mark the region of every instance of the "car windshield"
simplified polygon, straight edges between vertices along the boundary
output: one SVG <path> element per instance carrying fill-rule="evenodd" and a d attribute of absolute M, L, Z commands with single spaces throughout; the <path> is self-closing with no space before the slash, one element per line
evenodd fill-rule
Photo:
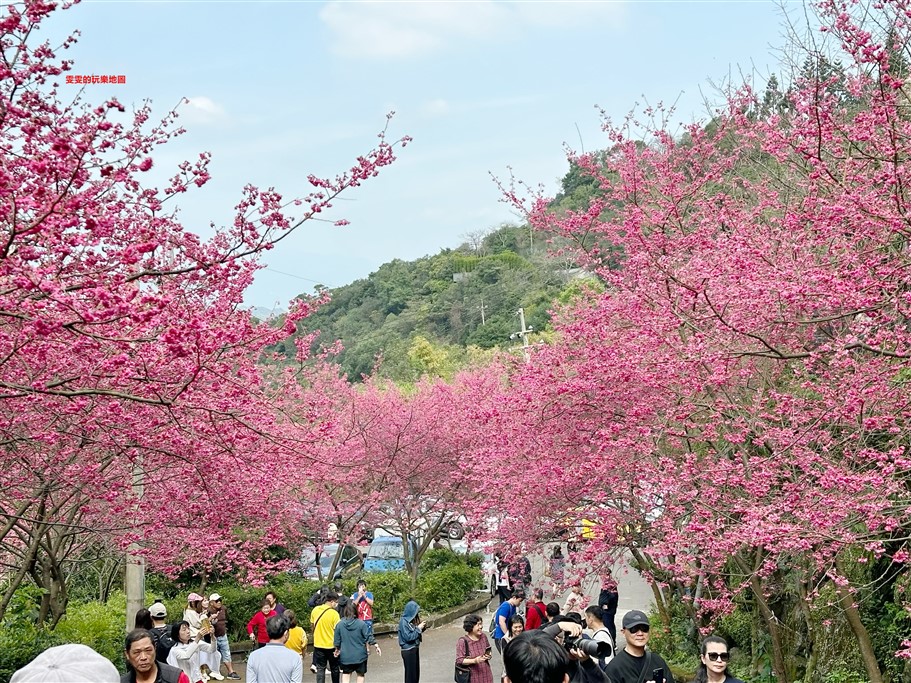
<path fill-rule="evenodd" d="M 324 569 L 328 570 L 336 556 L 339 546 L 336 544 L 330 544 L 323 547 L 320 557 L 320 564 Z"/>
<path fill-rule="evenodd" d="M 396 559 L 400 560 L 404 558 L 404 549 L 400 540 L 395 542 L 379 543 L 372 543 L 367 553 L 367 559 L 381 560 Z"/>
<path fill-rule="evenodd" d="M 319 563 L 323 569 L 328 571 L 338 550 L 338 544 L 329 544 L 322 547 L 319 559 Z M 312 548 L 307 548 L 302 552 L 301 559 L 302 566 L 307 567 L 316 567 L 316 551 Z"/>

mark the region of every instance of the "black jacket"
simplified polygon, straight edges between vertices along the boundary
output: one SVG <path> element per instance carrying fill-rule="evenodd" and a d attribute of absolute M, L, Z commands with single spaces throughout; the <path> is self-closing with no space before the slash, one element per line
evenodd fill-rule
<path fill-rule="evenodd" d="M 645 667 L 645 681 L 652 680 L 652 672 L 656 669 L 663 669 L 665 683 L 674 683 L 673 675 L 663 658 L 652 652 L 647 651 L 645 657 L 634 657 L 624 649 L 619 651 L 607 666 L 606 671 L 612 683 L 637 683 L 640 678 L 640 673 Z"/>
<path fill-rule="evenodd" d="M 174 667 L 156 660 L 158 672 L 154 683 L 179 683 L 179 678 L 183 672 L 178 668 Z M 131 668 L 121 676 L 121 683 L 136 683 L 136 677 L 135 670 Z"/>

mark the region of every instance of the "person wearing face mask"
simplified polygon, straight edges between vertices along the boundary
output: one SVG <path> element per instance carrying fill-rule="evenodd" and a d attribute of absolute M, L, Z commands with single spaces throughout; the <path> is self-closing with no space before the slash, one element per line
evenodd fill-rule
<path fill-rule="evenodd" d="M 727 669 L 730 656 L 729 649 L 726 641 L 718 636 L 710 636 L 702 641 L 701 650 L 700 665 L 693 683 L 743 683 L 742 681 L 727 674 Z"/>
<path fill-rule="evenodd" d="M 607 665 L 605 670 L 612 683 L 637 683 L 641 681 L 648 683 L 674 683 L 673 675 L 663 658 L 653 652 L 645 650 L 650 636 L 650 623 L 646 614 L 638 610 L 631 610 L 622 619 L 622 632 L 627 644 Z"/>

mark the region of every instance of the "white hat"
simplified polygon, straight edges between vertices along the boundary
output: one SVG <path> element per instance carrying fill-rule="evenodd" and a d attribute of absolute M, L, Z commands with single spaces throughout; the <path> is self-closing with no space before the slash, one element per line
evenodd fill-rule
<path fill-rule="evenodd" d="M 40 654 L 31 662 L 13 674 L 10 683 L 120 683 L 120 673 L 110 661 L 87 646 L 80 644 L 67 644 L 49 648 Z"/>
<path fill-rule="evenodd" d="M 165 605 L 158 600 L 149 607 L 150 616 L 156 619 L 163 619 L 167 617 L 167 611 Z"/>
<path fill-rule="evenodd" d="M 222 598 L 221 594 L 216 593 L 212 593 L 209 598 L 210 602 L 220 601 Z"/>

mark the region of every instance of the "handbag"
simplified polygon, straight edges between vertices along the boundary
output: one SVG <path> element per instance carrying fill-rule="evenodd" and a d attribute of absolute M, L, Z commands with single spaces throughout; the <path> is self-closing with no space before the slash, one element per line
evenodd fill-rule
<path fill-rule="evenodd" d="M 455 664 L 454 679 L 455 683 L 469 683 L 471 675 L 471 670 L 463 665 Z M 464 637 L 460 639 L 464 642 L 465 652 L 466 659 L 468 655 L 468 641 Z"/>

